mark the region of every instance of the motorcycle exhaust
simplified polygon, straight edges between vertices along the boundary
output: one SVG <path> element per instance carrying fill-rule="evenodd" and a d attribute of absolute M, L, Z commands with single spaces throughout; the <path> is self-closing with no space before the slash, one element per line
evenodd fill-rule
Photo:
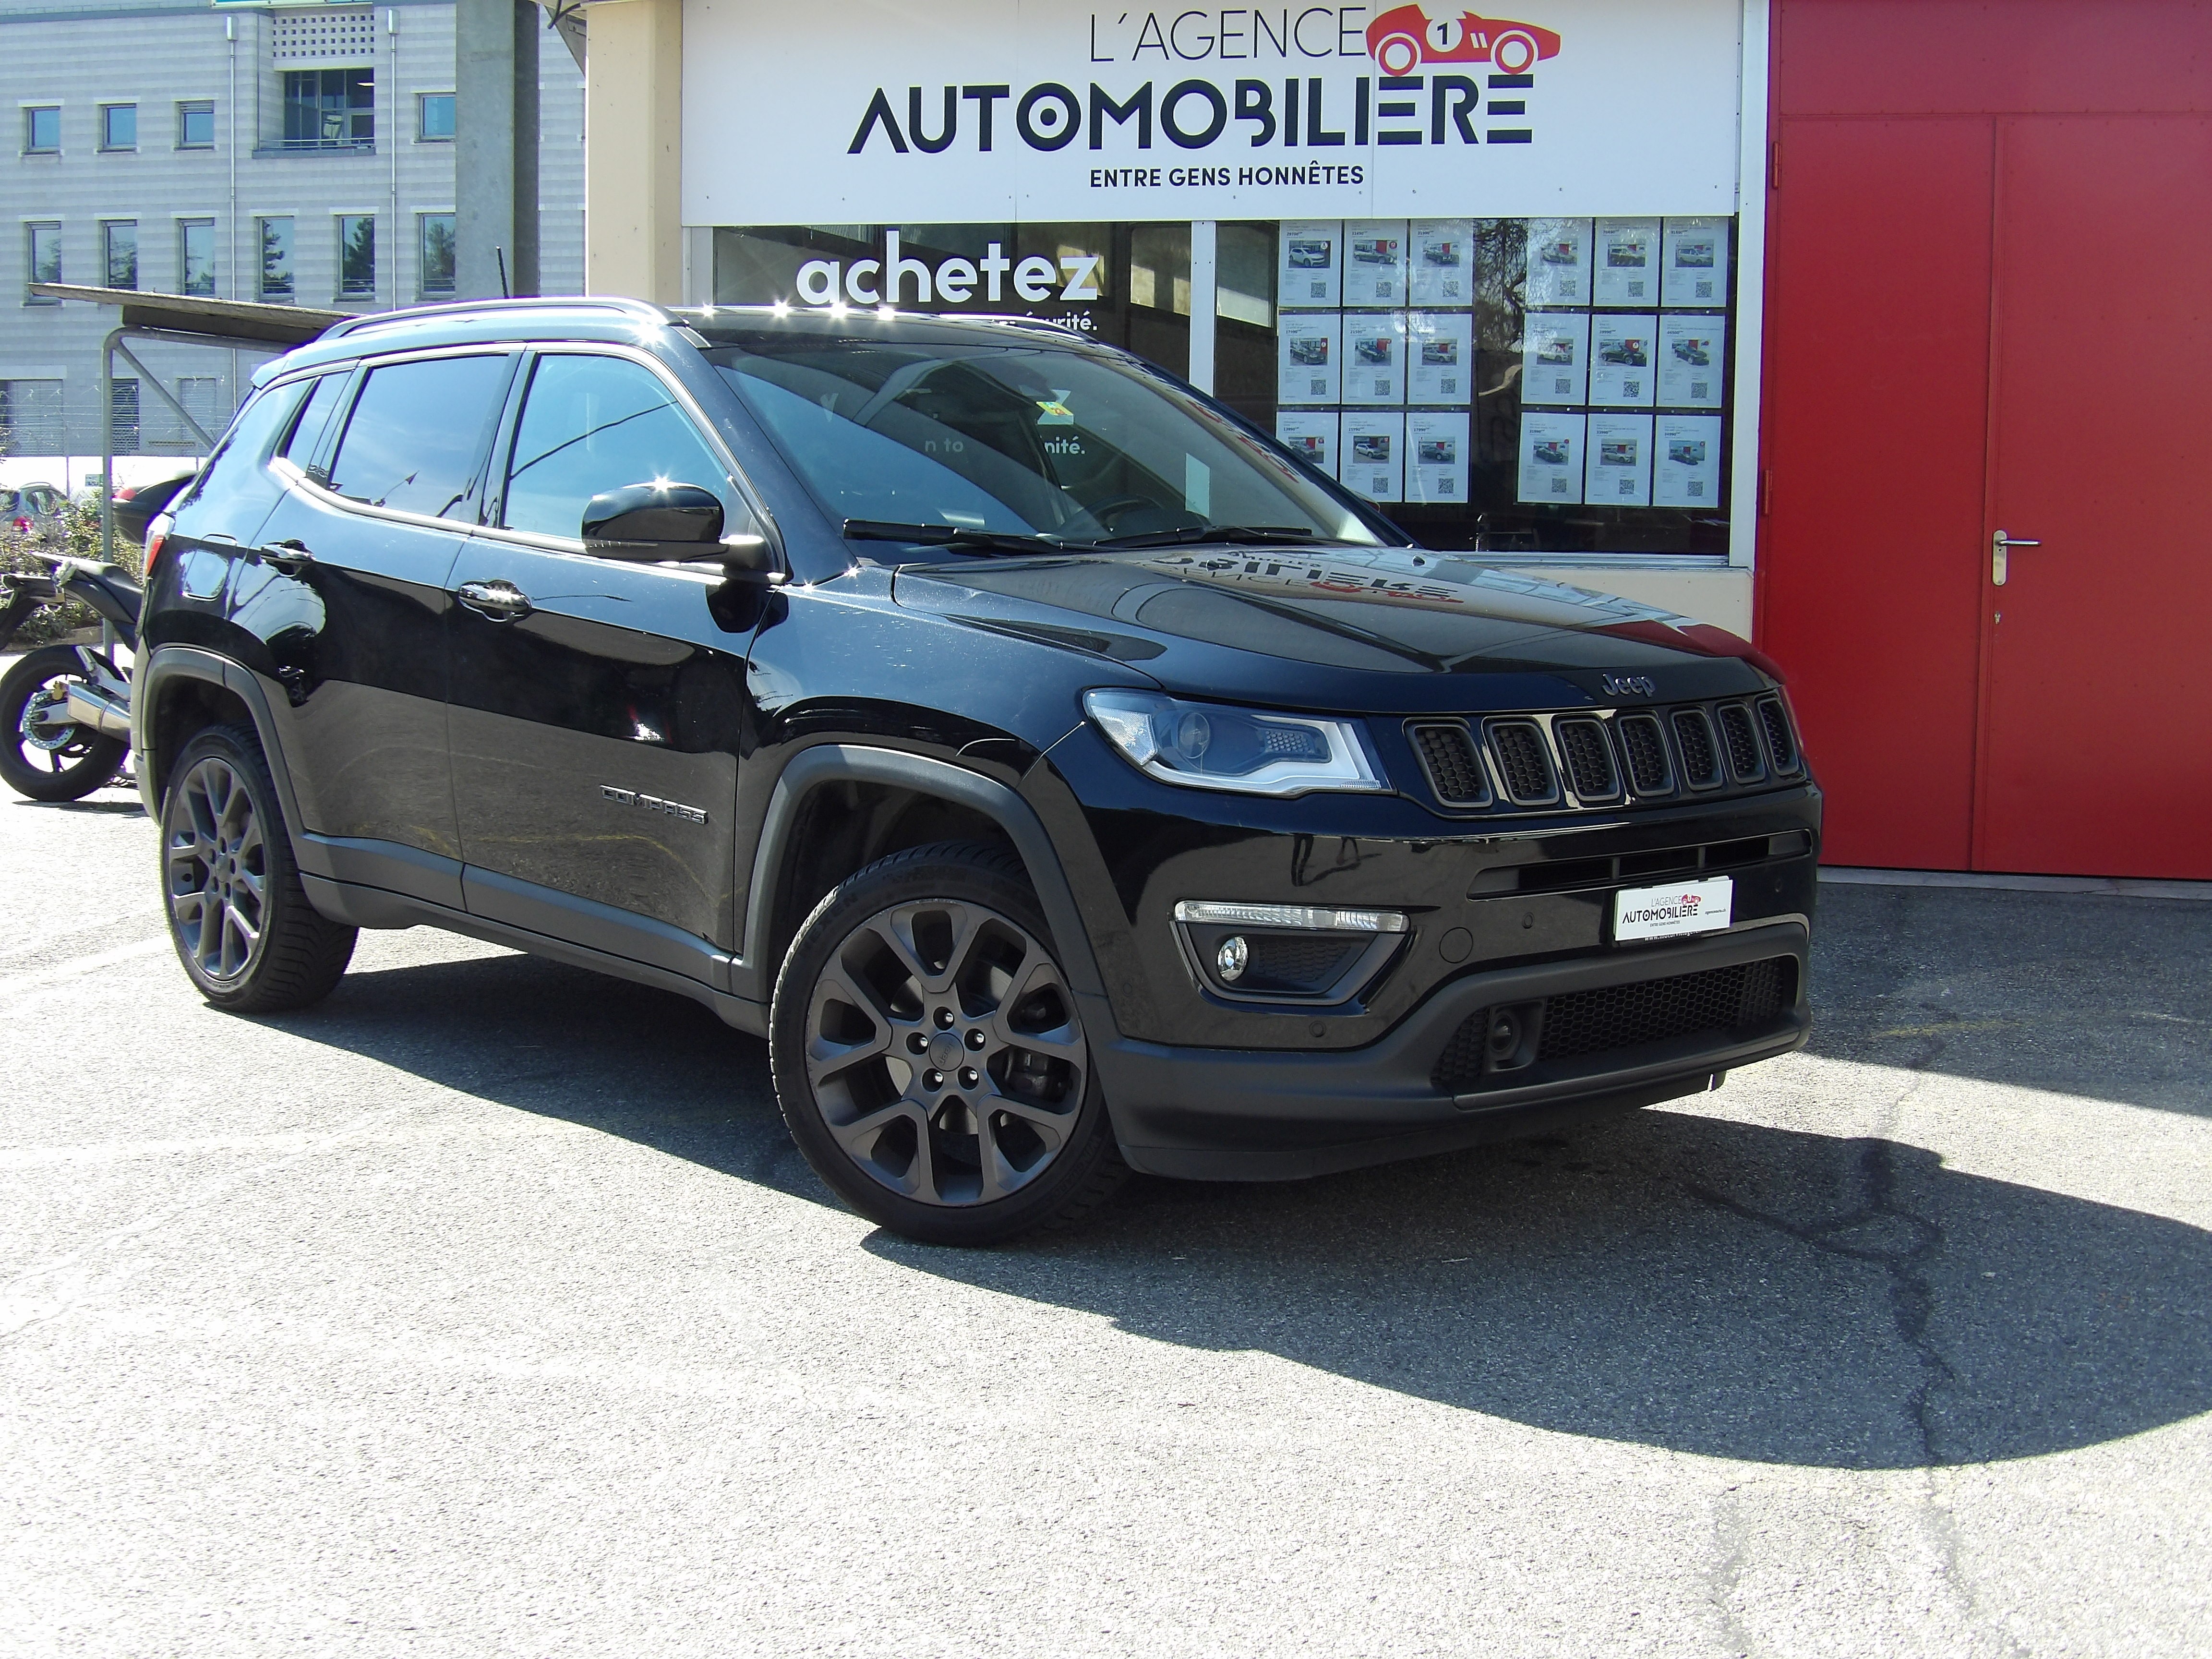
<path fill-rule="evenodd" d="M 67 692 L 67 712 L 70 721 L 108 735 L 128 739 L 131 734 L 131 715 L 127 702 L 120 702 L 92 687 L 71 682 Z"/>

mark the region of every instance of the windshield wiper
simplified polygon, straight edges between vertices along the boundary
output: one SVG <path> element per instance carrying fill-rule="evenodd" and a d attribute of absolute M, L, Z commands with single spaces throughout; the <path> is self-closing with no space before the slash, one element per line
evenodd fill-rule
<path fill-rule="evenodd" d="M 842 521 L 842 534 L 848 539 L 879 540 L 976 550 L 1025 553 L 1065 551 L 1069 544 L 1059 538 L 1042 535 L 987 531 L 963 526 L 851 519 Z"/>
<path fill-rule="evenodd" d="M 1220 543 L 1234 544 L 1274 544 L 1289 543 L 1330 545 L 1357 545 L 1305 527 L 1278 526 L 1206 525 L 1193 527 L 1104 537 L 1084 545 L 1103 548 L 1137 548 Z"/>

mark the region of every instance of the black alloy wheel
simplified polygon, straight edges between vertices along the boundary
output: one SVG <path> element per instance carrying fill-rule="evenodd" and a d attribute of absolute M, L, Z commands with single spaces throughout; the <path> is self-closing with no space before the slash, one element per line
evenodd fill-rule
<path fill-rule="evenodd" d="M 1124 1176 L 1076 1003 L 1020 863 L 1005 851 L 949 842 L 895 854 L 847 879 L 822 902 L 801 928 L 779 975 L 771 1015 L 771 1062 L 780 1103 L 793 1138 L 817 1172 L 858 1212 L 890 1230 L 927 1242 L 974 1245 L 996 1242 L 1042 1225 L 1068 1225 L 1106 1201 Z"/>
<path fill-rule="evenodd" d="M 79 799 L 112 781 L 128 748 L 124 740 L 74 723 L 67 713 L 67 692 L 71 683 L 90 686 L 97 684 L 71 647 L 50 647 L 26 654 L 0 680 L 0 778 L 20 794 L 44 803 Z"/>
<path fill-rule="evenodd" d="M 305 1007 L 327 995 L 344 971 L 357 938 L 356 929 L 329 921 L 313 909 L 301 881 L 273 780 L 254 732 L 243 726 L 216 726 L 197 733 L 176 760 L 162 805 L 161 828 L 165 899 L 173 942 L 190 977 L 208 1002 L 231 1012 L 259 1013 Z"/>

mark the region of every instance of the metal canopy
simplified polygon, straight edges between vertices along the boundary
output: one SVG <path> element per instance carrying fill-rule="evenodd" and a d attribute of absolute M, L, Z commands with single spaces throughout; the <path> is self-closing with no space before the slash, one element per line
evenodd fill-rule
<path fill-rule="evenodd" d="M 57 283 L 32 283 L 29 292 L 39 296 L 119 307 L 125 329 L 193 336 L 198 343 L 287 347 L 306 343 L 356 313 L 289 305 L 222 300 L 142 290 Z"/>

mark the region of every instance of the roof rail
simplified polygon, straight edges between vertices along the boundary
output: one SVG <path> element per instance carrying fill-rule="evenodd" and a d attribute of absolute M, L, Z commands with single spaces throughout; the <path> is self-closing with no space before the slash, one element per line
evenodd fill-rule
<path fill-rule="evenodd" d="M 424 318 L 509 311 L 532 311 L 550 308 L 603 310 L 665 325 L 672 319 L 667 310 L 649 301 L 618 296 L 543 296 L 526 298 L 493 298 L 454 301 L 366 314 L 334 325 L 320 337 L 327 339 L 356 333 L 379 326 L 404 323 Z"/>

